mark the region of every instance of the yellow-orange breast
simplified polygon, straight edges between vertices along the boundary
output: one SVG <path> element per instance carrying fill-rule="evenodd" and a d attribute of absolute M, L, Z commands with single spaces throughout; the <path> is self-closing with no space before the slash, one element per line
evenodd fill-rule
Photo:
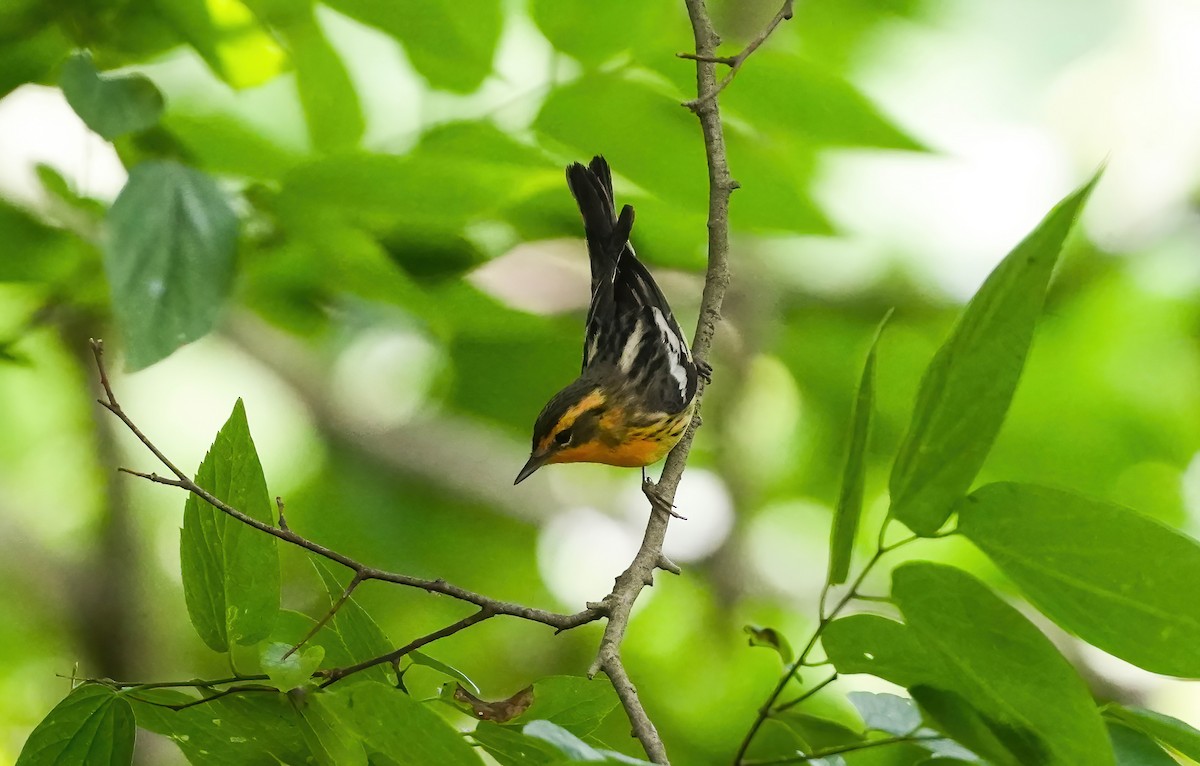
<path fill-rule="evenodd" d="M 690 422 L 692 410 L 689 406 L 684 412 L 665 417 L 648 425 L 615 429 L 607 432 L 617 438 L 599 438 L 560 450 L 548 462 L 552 463 L 591 462 L 623 467 L 638 467 L 650 465 L 664 458 L 680 439 Z"/>

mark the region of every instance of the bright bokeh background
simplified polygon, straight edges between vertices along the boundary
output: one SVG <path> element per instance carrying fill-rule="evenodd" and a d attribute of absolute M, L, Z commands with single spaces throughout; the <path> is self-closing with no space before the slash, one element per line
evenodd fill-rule
<path fill-rule="evenodd" d="M 678 764 L 725 763 L 780 669 L 773 653 L 746 647 L 743 624 L 772 624 L 799 642 L 812 627 L 853 388 L 872 329 L 890 306 L 897 312 L 880 349 L 879 419 L 871 452 L 868 531 L 886 511 L 886 477 L 923 366 L 980 280 L 1053 203 L 1106 162 L 1108 167 L 1061 269 L 1015 405 L 982 478 L 1039 481 L 1126 503 L 1194 533 L 1200 532 L 1200 265 L 1195 198 L 1200 156 L 1200 6 L 1187 0 L 966 0 L 823 3 L 812 1 L 750 61 L 726 93 L 732 171 L 744 187 L 734 196 L 734 275 L 702 429 L 677 501 L 689 521 L 672 524 L 666 552 L 686 570 L 643 594 L 624 648 L 630 671 Z M 605 152 L 619 175 L 618 193 L 639 206 L 635 240 L 690 329 L 701 285 L 704 196 L 700 132 L 677 102 L 688 95 L 690 64 L 672 57 L 690 41 L 681 3 L 497 3 L 496 29 L 466 36 L 474 59 L 395 37 L 320 3 L 312 19 L 346 69 L 354 94 L 330 96 L 326 118 L 348 105 L 362 115 L 359 148 L 318 146 L 282 39 L 250 14 L 260 3 L 210 0 L 206 10 L 233 33 L 206 56 L 174 43 L 141 47 L 97 34 L 100 68 L 128 66 L 149 76 L 168 98 L 163 132 L 250 209 L 235 295 L 219 331 L 144 371 L 114 380 L 126 409 L 176 462 L 195 467 L 240 395 L 272 490 L 286 499 L 290 524 L 318 541 L 384 568 L 448 580 L 500 597 L 570 611 L 604 595 L 639 543 L 646 512 L 636 472 L 592 466 L 553 467 L 513 489 L 537 408 L 575 372 L 588 274 L 577 222 L 556 167 Z M 95 212 L 53 190 L 51 167 L 75 195 L 110 203 L 126 178 L 117 149 L 86 131 L 52 83 L 68 36 L 32 0 L 0 17 L 0 122 L 0 350 L 13 359 L 0 366 L 0 765 L 14 761 L 30 729 L 68 689 L 69 674 L 155 680 L 223 673 L 222 663 L 192 635 L 182 599 L 177 550 L 183 497 L 113 473 L 118 464 L 152 471 L 151 458 L 98 409 L 84 341 L 102 334 L 120 358 L 96 248 L 100 235 Z M 289 189 L 301 207 L 318 193 L 354 206 L 373 177 L 325 173 L 326 186 L 298 183 L 309 163 L 423 151 L 438 127 L 461 121 L 472 129 L 446 140 L 449 176 L 420 176 L 405 198 L 474 199 L 491 188 L 498 153 L 517 151 L 520 188 L 488 211 L 383 211 L 386 221 L 319 239 L 270 214 Z M 434 647 L 497 699 L 548 673 L 584 673 L 599 634 L 595 625 L 556 637 L 536 626 L 498 619 Z M 1200 725 L 1196 687 L 1153 676 L 1059 636 L 1099 696 L 1142 703 Z M 456 618 L 459 604 L 372 584 L 361 597 L 398 644 Z M 713 4 L 731 51 L 776 11 L 772 1 Z M 285 554 L 285 605 L 318 611 L 320 587 L 303 556 Z M 804 57 L 830 81 L 854 84 L 877 108 L 825 109 L 846 91 L 790 78 L 792 56 Z M 914 555 L 954 560 L 1007 587 L 968 544 L 942 541 L 913 546 Z M 144 763 L 180 763 L 170 745 L 148 743 Z M 155 153 L 153 144 L 118 144 L 126 162 Z M 440 680 L 415 670 L 411 688 L 430 693 Z M 23 259 L 73 263 L 28 274 Z M 626 723 L 612 718 L 605 739 L 623 743 Z"/>

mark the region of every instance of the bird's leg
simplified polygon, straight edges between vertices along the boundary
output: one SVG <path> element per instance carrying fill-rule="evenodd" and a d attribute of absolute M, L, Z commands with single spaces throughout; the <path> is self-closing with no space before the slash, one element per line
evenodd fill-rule
<path fill-rule="evenodd" d="M 661 495 L 656 484 L 645 475 L 645 467 L 642 468 L 643 476 L 642 488 L 643 492 L 654 508 L 665 512 L 672 516 L 681 520 L 686 520 L 686 518 L 674 510 L 674 505 L 669 502 Z"/>
<path fill-rule="evenodd" d="M 706 384 L 711 384 L 713 368 L 710 364 L 704 361 L 696 361 L 695 364 L 698 376 L 704 380 Z"/>

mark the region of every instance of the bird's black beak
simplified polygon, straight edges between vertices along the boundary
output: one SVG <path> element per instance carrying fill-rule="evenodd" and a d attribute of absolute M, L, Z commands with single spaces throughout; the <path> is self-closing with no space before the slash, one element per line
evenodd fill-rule
<path fill-rule="evenodd" d="M 514 485 L 518 484 L 527 478 L 545 464 L 550 454 L 549 452 L 539 453 L 534 452 L 525 465 L 518 474 L 514 482 Z"/>

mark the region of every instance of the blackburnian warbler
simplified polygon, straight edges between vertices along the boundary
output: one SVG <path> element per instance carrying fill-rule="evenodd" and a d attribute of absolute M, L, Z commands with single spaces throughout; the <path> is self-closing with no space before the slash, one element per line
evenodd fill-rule
<path fill-rule="evenodd" d="M 587 317 L 581 376 L 550 399 L 534 423 L 531 455 L 513 483 L 521 482 L 545 464 L 573 462 L 592 462 L 627 467 L 643 467 L 661 460 L 681 438 L 692 418 L 699 376 L 708 377 L 708 365 L 697 364 L 664 296 L 645 266 L 637 258 L 629 239 L 634 217 L 633 208 L 627 204 L 616 214 L 609 165 L 599 155 L 586 167 L 576 162 L 566 169 L 567 182 L 582 215 L 591 269 L 591 301 Z"/>

